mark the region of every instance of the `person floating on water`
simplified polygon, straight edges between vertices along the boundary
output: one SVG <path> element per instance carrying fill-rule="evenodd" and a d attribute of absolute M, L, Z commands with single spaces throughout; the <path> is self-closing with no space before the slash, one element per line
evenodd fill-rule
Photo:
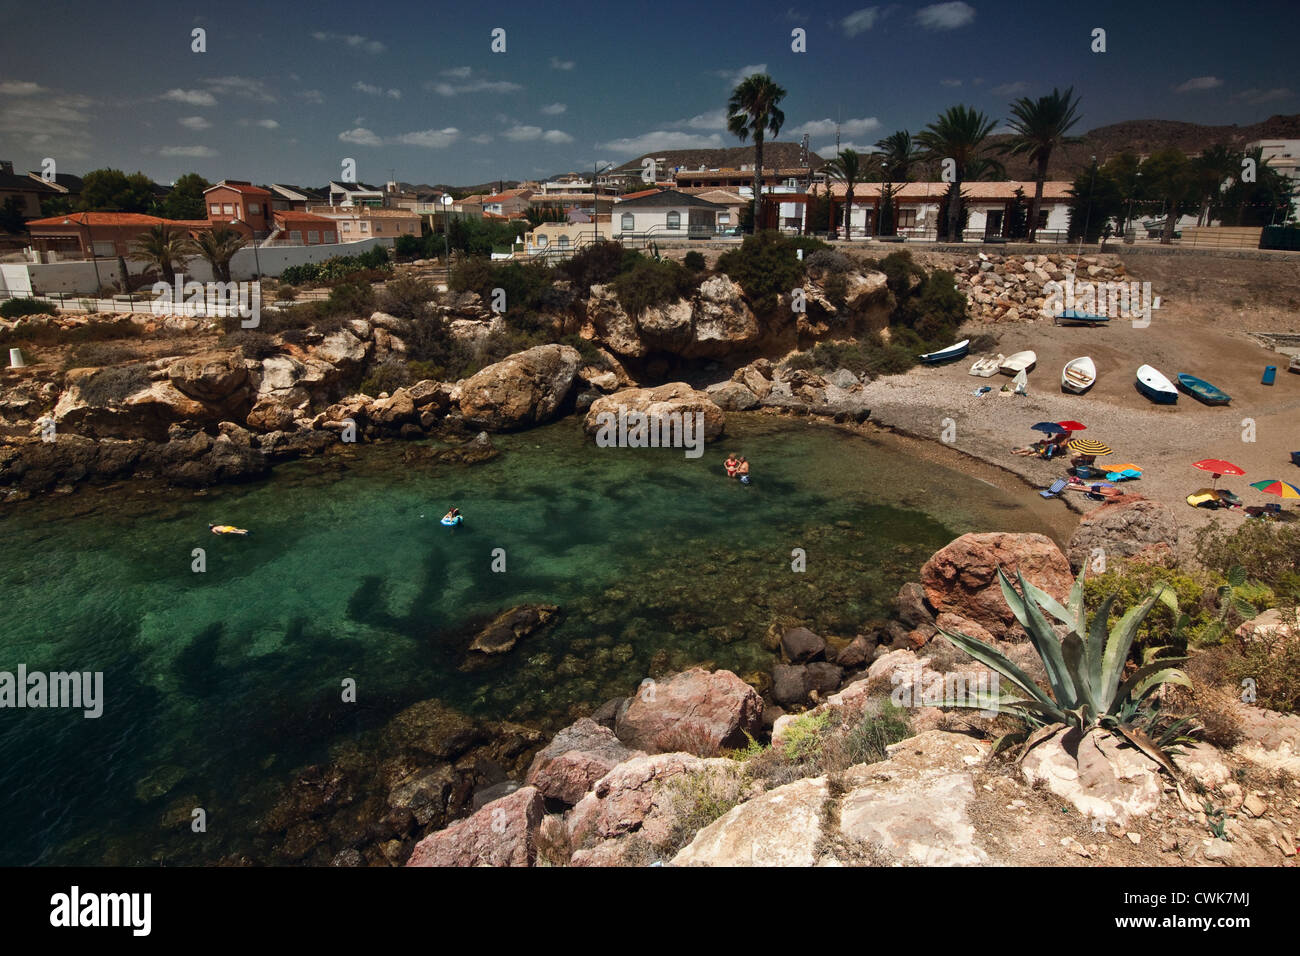
<path fill-rule="evenodd" d="M 736 477 L 740 461 L 734 452 L 729 454 L 725 463 L 725 467 L 728 477 L 732 478 Z"/>
<path fill-rule="evenodd" d="M 749 473 L 750 467 L 749 463 L 745 457 L 741 456 L 736 471 L 736 473 L 742 483 L 747 484 L 751 483 Z"/>
<path fill-rule="evenodd" d="M 448 526 L 460 525 L 463 521 L 463 515 L 457 507 L 452 507 L 449 511 L 441 520 L 442 524 Z"/>
<path fill-rule="evenodd" d="M 229 525 L 217 525 L 213 523 L 209 523 L 208 527 L 214 534 L 223 535 L 238 535 L 242 536 L 250 534 L 248 530 L 239 528 Z"/>

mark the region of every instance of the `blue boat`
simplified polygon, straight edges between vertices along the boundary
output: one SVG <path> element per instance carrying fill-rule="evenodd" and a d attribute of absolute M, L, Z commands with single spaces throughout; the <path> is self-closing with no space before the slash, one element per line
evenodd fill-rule
<path fill-rule="evenodd" d="M 1265 385 L 1273 385 L 1275 380 L 1276 372 L 1277 371 L 1276 366 L 1267 366 L 1264 372 L 1261 382 Z"/>
<path fill-rule="evenodd" d="M 1177 378 L 1178 388 L 1205 404 L 1221 406 L 1227 405 L 1231 402 L 1231 397 L 1213 385 L 1197 377 L 1184 373 L 1178 373 Z"/>
<path fill-rule="evenodd" d="M 929 353 L 921 354 L 918 359 L 924 364 L 936 364 L 953 360 L 966 356 L 969 350 L 970 339 L 965 339 L 946 348 Z"/>
<path fill-rule="evenodd" d="M 1070 309 L 1064 311 L 1055 317 L 1055 323 L 1063 324 L 1099 325 L 1110 321 L 1109 317 L 1090 313 L 1080 310 Z"/>

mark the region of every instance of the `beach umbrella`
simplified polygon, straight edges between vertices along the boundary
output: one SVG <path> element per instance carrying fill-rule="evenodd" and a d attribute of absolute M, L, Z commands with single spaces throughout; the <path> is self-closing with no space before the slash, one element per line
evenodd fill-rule
<path fill-rule="evenodd" d="M 1245 472 L 1238 466 L 1228 461 L 1217 459 L 1205 459 L 1194 463 L 1192 467 L 1211 472 L 1213 476 L 1212 485 L 1216 485 L 1219 477 L 1224 475 L 1235 476 L 1244 476 Z"/>
<path fill-rule="evenodd" d="M 1273 494 L 1285 499 L 1300 499 L 1300 488 L 1287 482 L 1279 480 L 1268 480 L 1251 483 L 1251 487 L 1268 494 Z"/>
<path fill-rule="evenodd" d="M 1091 439 L 1083 439 L 1073 439 L 1068 442 L 1068 447 L 1082 454 L 1094 456 L 1103 456 L 1112 454 L 1112 449 L 1103 442 Z"/>
<path fill-rule="evenodd" d="M 1042 432 L 1051 435 L 1058 434 L 1065 430 L 1058 423 L 1052 422 L 1040 422 L 1031 426 L 1031 430 Z"/>
<path fill-rule="evenodd" d="M 1067 420 L 1056 423 L 1060 428 L 1070 432 L 1086 430 L 1086 426 L 1079 422 L 1071 420 Z"/>

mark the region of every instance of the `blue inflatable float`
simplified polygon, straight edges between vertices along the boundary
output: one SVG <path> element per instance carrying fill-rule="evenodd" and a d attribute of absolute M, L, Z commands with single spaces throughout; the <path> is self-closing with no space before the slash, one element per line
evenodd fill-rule
<path fill-rule="evenodd" d="M 456 517 L 450 518 L 445 516 L 439 520 L 443 526 L 452 527 L 458 526 L 463 523 L 463 515 L 457 515 Z"/>

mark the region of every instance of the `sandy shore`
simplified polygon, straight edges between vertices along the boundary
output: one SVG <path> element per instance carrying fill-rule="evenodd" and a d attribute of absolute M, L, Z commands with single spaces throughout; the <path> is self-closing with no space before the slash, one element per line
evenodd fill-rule
<path fill-rule="evenodd" d="M 1249 505 L 1280 501 L 1249 487 L 1250 482 L 1277 478 L 1300 484 L 1300 469 L 1290 463 L 1290 451 L 1300 451 L 1300 375 L 1286 373 L 1287 357 L 1262 347 L 1241 330 L 1217 327 L 1213 320 L 1157 310 L 1148 328 L 1134 328 L 1128 320 L 1114 320 L 1103 328 L 1055 326 L 1048 321 L 971 329 L 992 332 L 1000 339 L 994 352 L 1037 351 L 1039 363 L 1029 377 L 1028 397 L 1005 395 L 997 390 L 1010 379 L 1002 375 L 984 380 L 967 374 L 975 356 L 941 367 L 920 367 L 904 375 L 881 378 L 866 386 L 873 421 L 880 426 L 939 443 L 950 418 L 957 451 L 1008 470 L 1040 488 L 1065 475 L 1068 461 L 1048 461 L 1011 455 L 1011 449 L 1039 438 L 1029 427 L 1036 422 L 1074 419 L 1089 426 L 1083 436 L 1103 441 L 1115 451 L 1101 462 L 1132 462 L 1145 469 L 1141 480 L 1125 483 L 1124 489 L 1168 504 L 1180 521 L 1180 545 L 1189 546 L 1192 533 L 1216 518 L 1230 528 L 1247 519 L 1239 509 L 1211 511 L 1188 506 L 1186 495 L 1210 484 L 1211 476 L 1191 466 L 1202 458 L 1222 458 L 1241 466 L 1246 477 L 1221 479 L 1219 485 L 1235 492 Z M 1155 406 L 1134 389 L 1136 368 L 1149 362 L 1172 379 L 1182 371 L 1210 381 L 1233 397 L 1229 407 L 1208 407 L 1183 394 L 1175 406 Z M 1080 355 L 1091 355 L 1099 369 L 1098 383 L 1084 396 L 1063 393 L 1059 385 L 1063 364 Z M 1274 387 L 1259 382 L 1265 365 L 1280 366 Z M 1098 505 L 1071 491 L 1069 504 L 1085 512 Z M 972 393 L 984 384 L 995 390 L 979 398 Z M 1249 441 L 1249 420 L 1254 422 L 1254 441 Z M 1064 512 L 1064 502 L 1044 502 Z"/>

